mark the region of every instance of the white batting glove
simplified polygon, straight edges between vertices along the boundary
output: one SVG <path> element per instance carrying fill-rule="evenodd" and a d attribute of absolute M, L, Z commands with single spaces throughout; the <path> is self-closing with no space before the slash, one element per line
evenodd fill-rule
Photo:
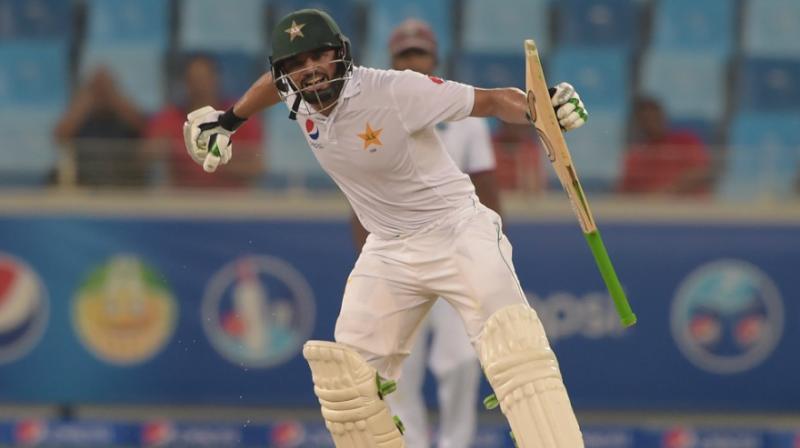
<path fill-rule="evenodd" d="M 563 82 L 549 89 L 552 104 L 555 110 L 560 125 L 563 130 L 568 131 L 578 128 L 584 125 L 588 118 L 588 113 L 583 102 L 573 86 L 567 82 Z"/>
<path fill-rule="evenodd" d="M 183 126 L 183 131 L 186 149 L 192 159 L 203 167 L 206 172 L 214 172 L 220 164 L 225 164 L 229 162 L 232 156 L 232 144 L 230 138 L 234 131 L 223 128 L 220 122 L 220 117 L 225 113 L 209 106 L 205 106 L 188 114 L 187 119 Z"/>

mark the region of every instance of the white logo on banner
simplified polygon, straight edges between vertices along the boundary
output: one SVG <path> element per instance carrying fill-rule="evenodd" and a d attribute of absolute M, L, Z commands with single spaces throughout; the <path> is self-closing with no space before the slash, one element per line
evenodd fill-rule
<path fill-rule="evenodd" d="M 766 274 L 754 265 L 740 260 L 719 260 L 701 266 L 693 271 L 679 286 L 672 303 L 671 318 L 672 334 L 679 348 L 686 358 L 701 369 L 714 373 L 731 374 L 749 370 L 763 362 L 774 350 L 781 337 L 784 323 L 784 307 L 778 288 Z"/>
<path fill-rule="evenodd" d="M 315 304 L 311 287 L 303 276 L 287 262 L 271 256 L 250 256 L 238 259 L 224 266 L 210 280 L 203 299 L 202 314 L 204 329 L 214 348 L 224 357 L 235 364 L 251 367 L 269 367 L 282 363 L 296 355 L 314 330 Z"/>
<path fill-rule="evenodd" d="M 607 293 L 601 292 L 590 292 L 581 296 L 566 292 L 557 292 L 549 295 L 542 299 L 531 291 L 526 291 L 526 295 L 530 304 L 536 311 L 545 329 L 551 343 L 555 344 L 560 340 L 579 335 L 589 339 L 597 339 L 623 336 L 625 332 L 619 323 L 619 318 Z"/>

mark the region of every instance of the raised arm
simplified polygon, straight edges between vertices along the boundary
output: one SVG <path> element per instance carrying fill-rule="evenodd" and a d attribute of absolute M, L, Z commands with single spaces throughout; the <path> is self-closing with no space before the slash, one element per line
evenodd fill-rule
<path fill-rule="evenodd" d="M 258 112 L 274 105 L 280 102 L 279 93 L 274 83 L 272 73 L 268 72 L 259 78 L 235 104 L 231 111 L 236 115 L 234 116 L 246 119 Z"/>
<path fill-rule="evenodd" d="M 203 166 L 205 171 L 212 172 L 216 170 L 219 165 L 228 163 L 232 156 L 231 135 L 250 117 L 264 109 L 280 102 L 280 96 L 274 83 L 272 73 L 266 73 L 259 78 L 237 102 L 234 106 L 225 111 L 214 110 L 210 105 L 191 112 L 187 117 L 184 127 L 184 138 L 187 151 L 194 161 Z"/>

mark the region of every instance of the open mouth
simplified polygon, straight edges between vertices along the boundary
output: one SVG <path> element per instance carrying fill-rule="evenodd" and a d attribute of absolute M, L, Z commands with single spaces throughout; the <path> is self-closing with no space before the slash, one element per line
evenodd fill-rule
<path fill-rule="evenodd" d="M 328 77 L 324 75 L 320 74 L 314 74 L 304 79 L 302 85 L 304 90 L 317 91 L 323 89 L 327 87 L 329 83 Z"/>

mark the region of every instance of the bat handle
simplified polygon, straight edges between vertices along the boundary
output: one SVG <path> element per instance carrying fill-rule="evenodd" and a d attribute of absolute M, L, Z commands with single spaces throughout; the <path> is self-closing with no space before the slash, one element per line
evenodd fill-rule
<path fill-rule="evenodd" d="M 624 291 L 620 283 L 598 230 L 584 234 L 584 235 L 593 254 L 599 270 L 604 281 L 611 296 L 623 327 L 629 327 L 635 324 L 637 319 L 631 308 Z"/>

